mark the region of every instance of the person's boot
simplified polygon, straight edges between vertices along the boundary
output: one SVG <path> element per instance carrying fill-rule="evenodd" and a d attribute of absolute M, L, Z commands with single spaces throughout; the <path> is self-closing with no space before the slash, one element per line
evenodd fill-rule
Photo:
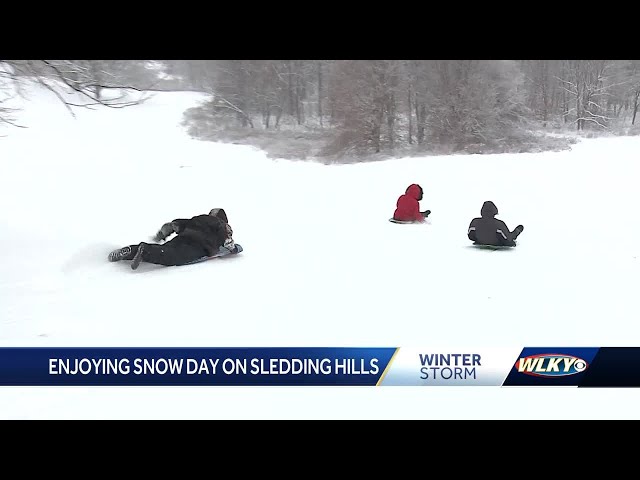
<path fill-rule="evenodd" d="M 522 232 L 524 228 L 523 225 L 518 225 L 514 230 L 512 235 L 512 239 L 515 240 Z"/>
<path fill-rule="evenodd" d="M 427 211 L 421 212 L 424 218 L 426 218 L 430 215 L 431 211 L 429 210 L 425 210 Z"/>
<path fill-rule="evenodd" d="M 137 250 L 132 260 L 131 267 L 132 270 L 136 270 L 143 259 L 142 258 L 143 252 L 146 245 L 143 241 L 139 245 Z"/>
<path fill-rule="evenodd" d="M 108 254 L 108 260 L 111 262 L 115 262 L 123 260 L 130 260 L 134 258 L 135 252 L 133 252 L 130 246 L 126 246 L 119 249 L 114 250 Z"/>

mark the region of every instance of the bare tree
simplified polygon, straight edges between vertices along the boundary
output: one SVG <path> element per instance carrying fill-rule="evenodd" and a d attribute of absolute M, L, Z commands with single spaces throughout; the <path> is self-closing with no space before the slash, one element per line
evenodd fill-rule
<path fill-rule="evenodd" d="M 635 123 L 640 105 L 640 60 L 630 60 L 627 64 L 627 68 L 630 88 L 629 89 L 629 93 L 631 98 L 632 118 L 631 124 L 635 126 Z"/>
<path fill-rule="evenodd" d="M 337 61 L 332 70 L 329 85 L 329 100 L 335 120 L 333 144 L 329 148 L 329 152 L 346 151 L 364 151 L 381 152 L 385 144 L 383 137 L 383 128 L 386 128 L 386 147 L 393 146 L 395 118 L 395 90 L 397 82 L 398 61 L 374 60 L 370 61 Z"/>
<path fill-rule="evenodd" d="M 431 97 L 429 101 L 428 118 L 429 132 L 433 140 L 442 145 L 451 145 L 455 150 L 464 149 L 467 145 L 476 144 L 488 146 L 497 145 L 517 131 L 524 120 L 526 112 L 521 86 L 523 81 L 517 63 L 508 61 L 489 61 L 467 60 L 454 61 L 438 60 L 433 63 L 433 70 L 429 88 Z"/>
<path fill-rule="evenodd" d="M 563 89 L 569 97 L 573 99 L 574 107 L 569 109 L 567 113 L 574 113 L 577 131 L 583 130 L 588 122 L 601 128 L 607 128 L 608 121 L 612 118 L 607 116 L 602 101 L 604 96 L 608 94 L 611 85 L 607 78 L 607 73 L 612 62 L 605 60 L 569 60 L 564 62 L 565 66 L 564 72 L 566 76 L 558 78 L 562 85 Z"/>
<path fill-rule="evenodd" d="M 121 108 L 139 104 L 149 97 L 143 93 L 145 88 L 135 87 L 129 82 L 121 80 L 118 72 L 127 61 L 62 60 L 0 60 L 0 64 L 4 65 L 3 71 L 5 78 L 11 79 L 13 83 L 19 85 L 21 80 L 26 79 L 37 82 L 52 92 L 66 106 L 70 113 L 74 115 L 73 107 L 91 108 L 92 106 L 101 105 L 113 108 Z M 120 96 L 113 98 L 103 98 L 104 89 L 116 89 L 120 91 Z M 70 100 L 65 94 L 71 91 L 77 93 L 84 101 L 80 104 Z M 141 92 L 137 98 L 130 98 L 130 90 Z M 2 118 L 7 122 L 7 117 L 3 115 Z"/>
<path fill-rule="evenodd" d="M 559 104 L 558 85 L 557 79 L 560 74 L 560 63 L 555 60 L 526 60 L 519 61 L 524 80 L 526 104 L 536 116 L 543 122 L 543 127 L 556 114 L 555 110 Z"/>
<path fill-rule="evenodd" d="M 16 123 L 15 113 L 18 112 L 16 108 L 10 106 L 10 102 L 13 97 L 20 94 L 20 83 L 17 81 L 15 69 L 10 65 L 0 63 L 0 124 L 5 124 L 17 127 L 24 127 Z"/>
<path fill-rule="evenodd" d="M 399 77 L 399 86 L 398 95 L 400 95 L 400 90 L 403 90 L 402 96 L 406 99 L 406 106 L 402 111 L 406 117 L 407 127 L 406 138 L 409 145 L 413 144 L 415 136 L 416 143 L 422 144 L 425 138 L 426 118 L 426 104 L 433 81 L 430 75 L 433 62 L 421 60 L 409 60 L 401 62 L 400 66 L 401 70 Z"/>
<path fill-rule="evenodd" d="M 321 129 L 323 126 L 323 112 L 322 108 L 323 86 L 323 61 L 316 61 L 317 75 L 317 111 L 319 122 Z"/>
<path fill-rule="evenodd" d="M 255 98 L 251 93 L 255 77 L 252 78 L 252 67 L 251 62 L 244 60 L 226 60 L 214 62 L 215 73 L 210 88 L 213 95 L 213 100 L 211 104 L 214 114 L 220 114 L 231 113 L 242 126 L 254 127 L 253 119 L 254 103 Z"/>

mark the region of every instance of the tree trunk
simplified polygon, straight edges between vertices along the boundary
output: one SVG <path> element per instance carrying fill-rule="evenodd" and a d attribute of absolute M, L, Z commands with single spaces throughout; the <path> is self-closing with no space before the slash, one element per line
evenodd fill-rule
<path fill-rule="evenodd" d="M 296 92 L 295 105 L 297 121 L 298 125 L 301 125 L 303 122 L 302 115 L 301 102 L 301 98 L 300 91 L 301 93 L 300 76 L 296 74 Z"/>
<path fill-rule="evenodd" d="M 380 106 L 374 111 L 373 118 L 374 124 L 372 134 L 372 139 L 375 151 L 375 153 L 380 153 L 381 149 L 381 127 L 383 119 L 384 113 L 384 109 Z"/>
<path fill-rule="evenodd" d="M 563 122 L 565 125 L 568 121 L 569 105 L 569 100 L 567 91 L 563 87 L 562 92 L 562 110 Z M 564 81 L 566 78 L 566 66 L 563 60 L 561 77 Z"/>
<path fill-rule="evenodd" d="M 543 79 L 542 87 L 542 92 L 543 114 L 543 122 L 545 122 L 545 126 L 548 119 L 548 98 L 546 84 L 546 79 L 547 78 Z"/>
<path fill-rule="evenodd" d="M 318 109 L 319 123 L 321 128 L 323 128 L 323 124 L 322 101 L 322 64 L 319 60 L 317 63 L 317 78 L 318 100 Z"/>
<path fill-rule="evenodd" d="M 420 105 L 416 98 L 415 106 L 416 116 L 417 142 L 420 146 L 423 143 L 425 130 L 424 119 L 426 116 L 426 105 Z"/>
<path fill-rule="evenodd" d="M 395 145 L 394 144 L 394 138 L 395 108 L 395 98 L 393 94 L 390 94 L 388 97 L 386 110 L 387 116 L 387 121 L 389 144 L 390 148 L 393 149 Z"/>
<path fill-rule="evenodd" d="M 283 110 L 282 108 L 279 108 L 277 113 L 276 115 L 276 119 L 274 128 L 277 129 L 279 128 L 279 125 Z"/>
<path fill-rule="evenodd" d="M 412 142 L 412 94 L 411 83 L 410 85 L 409 83 L 407 100 L 409 121 L 408 130 L 408 142 L 411 146 Z"/>
<path fill-rule="evenodd" d="M 576 96 L 576 117 L 577 121 L 576 122 L 577 130 L 581 132 L 583 125 L 583 111 L 582 107 L 583 107 L 582 103 L 583 99 L 582 95 L 583 95 L 582 89 L 580 87 L 580 78 L 576 82 L 577 87 L 576 88 L 577 91 Z"/>
<path fill-rule="evenodd" d="M 288 78 L 288 98 L 289 102 L 288 109 L 288 113 L 289 115 L 293 115 L 293 106 L 294 100 L 293 95 L 294 95 L 293 91 L 292 72 L 291 60 L 289 60 L 287 64 Z"/>

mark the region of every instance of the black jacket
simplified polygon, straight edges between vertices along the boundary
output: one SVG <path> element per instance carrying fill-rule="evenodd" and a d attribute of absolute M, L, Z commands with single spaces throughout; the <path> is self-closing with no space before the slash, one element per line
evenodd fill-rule
<path fill-rule="evenodd" d="M 494 218 L 498 213 L 498 209 L 492 201 L 485 201 L 481 210 L 481 217 L 475 218 L 471 221 L 468 231 L 468 238 L 475 243 L 483 245 L 506 246 L 515 246 L 516 244 L 513 238 L 513 234 L 502 220 Z"/>
<path fill-rule="evenodd" d="M 227 237 L 227 233 L 226 224 L 220 219 L 212 215 L 205 214 L 186 219 L 176 219 L 171 222 L 174 228 L 175 233 L 182 238 L 184 242 L 203 247 L 209 256 L 218 252 L 220 246 L 223 246 Z"/>

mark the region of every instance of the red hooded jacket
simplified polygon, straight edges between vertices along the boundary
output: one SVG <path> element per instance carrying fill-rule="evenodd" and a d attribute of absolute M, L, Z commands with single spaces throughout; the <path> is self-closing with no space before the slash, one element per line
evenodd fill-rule
<path fill-rule="evenodd" d="M 419 202 L 422 198 L 423 190 L 418 184 L 412 184 L 407 188 L 405 193 L 398 198 L 395 211 L 393 217 L 395 220 L 424 222 L 425 221 L 424 217 L 420 211 Z"/>

